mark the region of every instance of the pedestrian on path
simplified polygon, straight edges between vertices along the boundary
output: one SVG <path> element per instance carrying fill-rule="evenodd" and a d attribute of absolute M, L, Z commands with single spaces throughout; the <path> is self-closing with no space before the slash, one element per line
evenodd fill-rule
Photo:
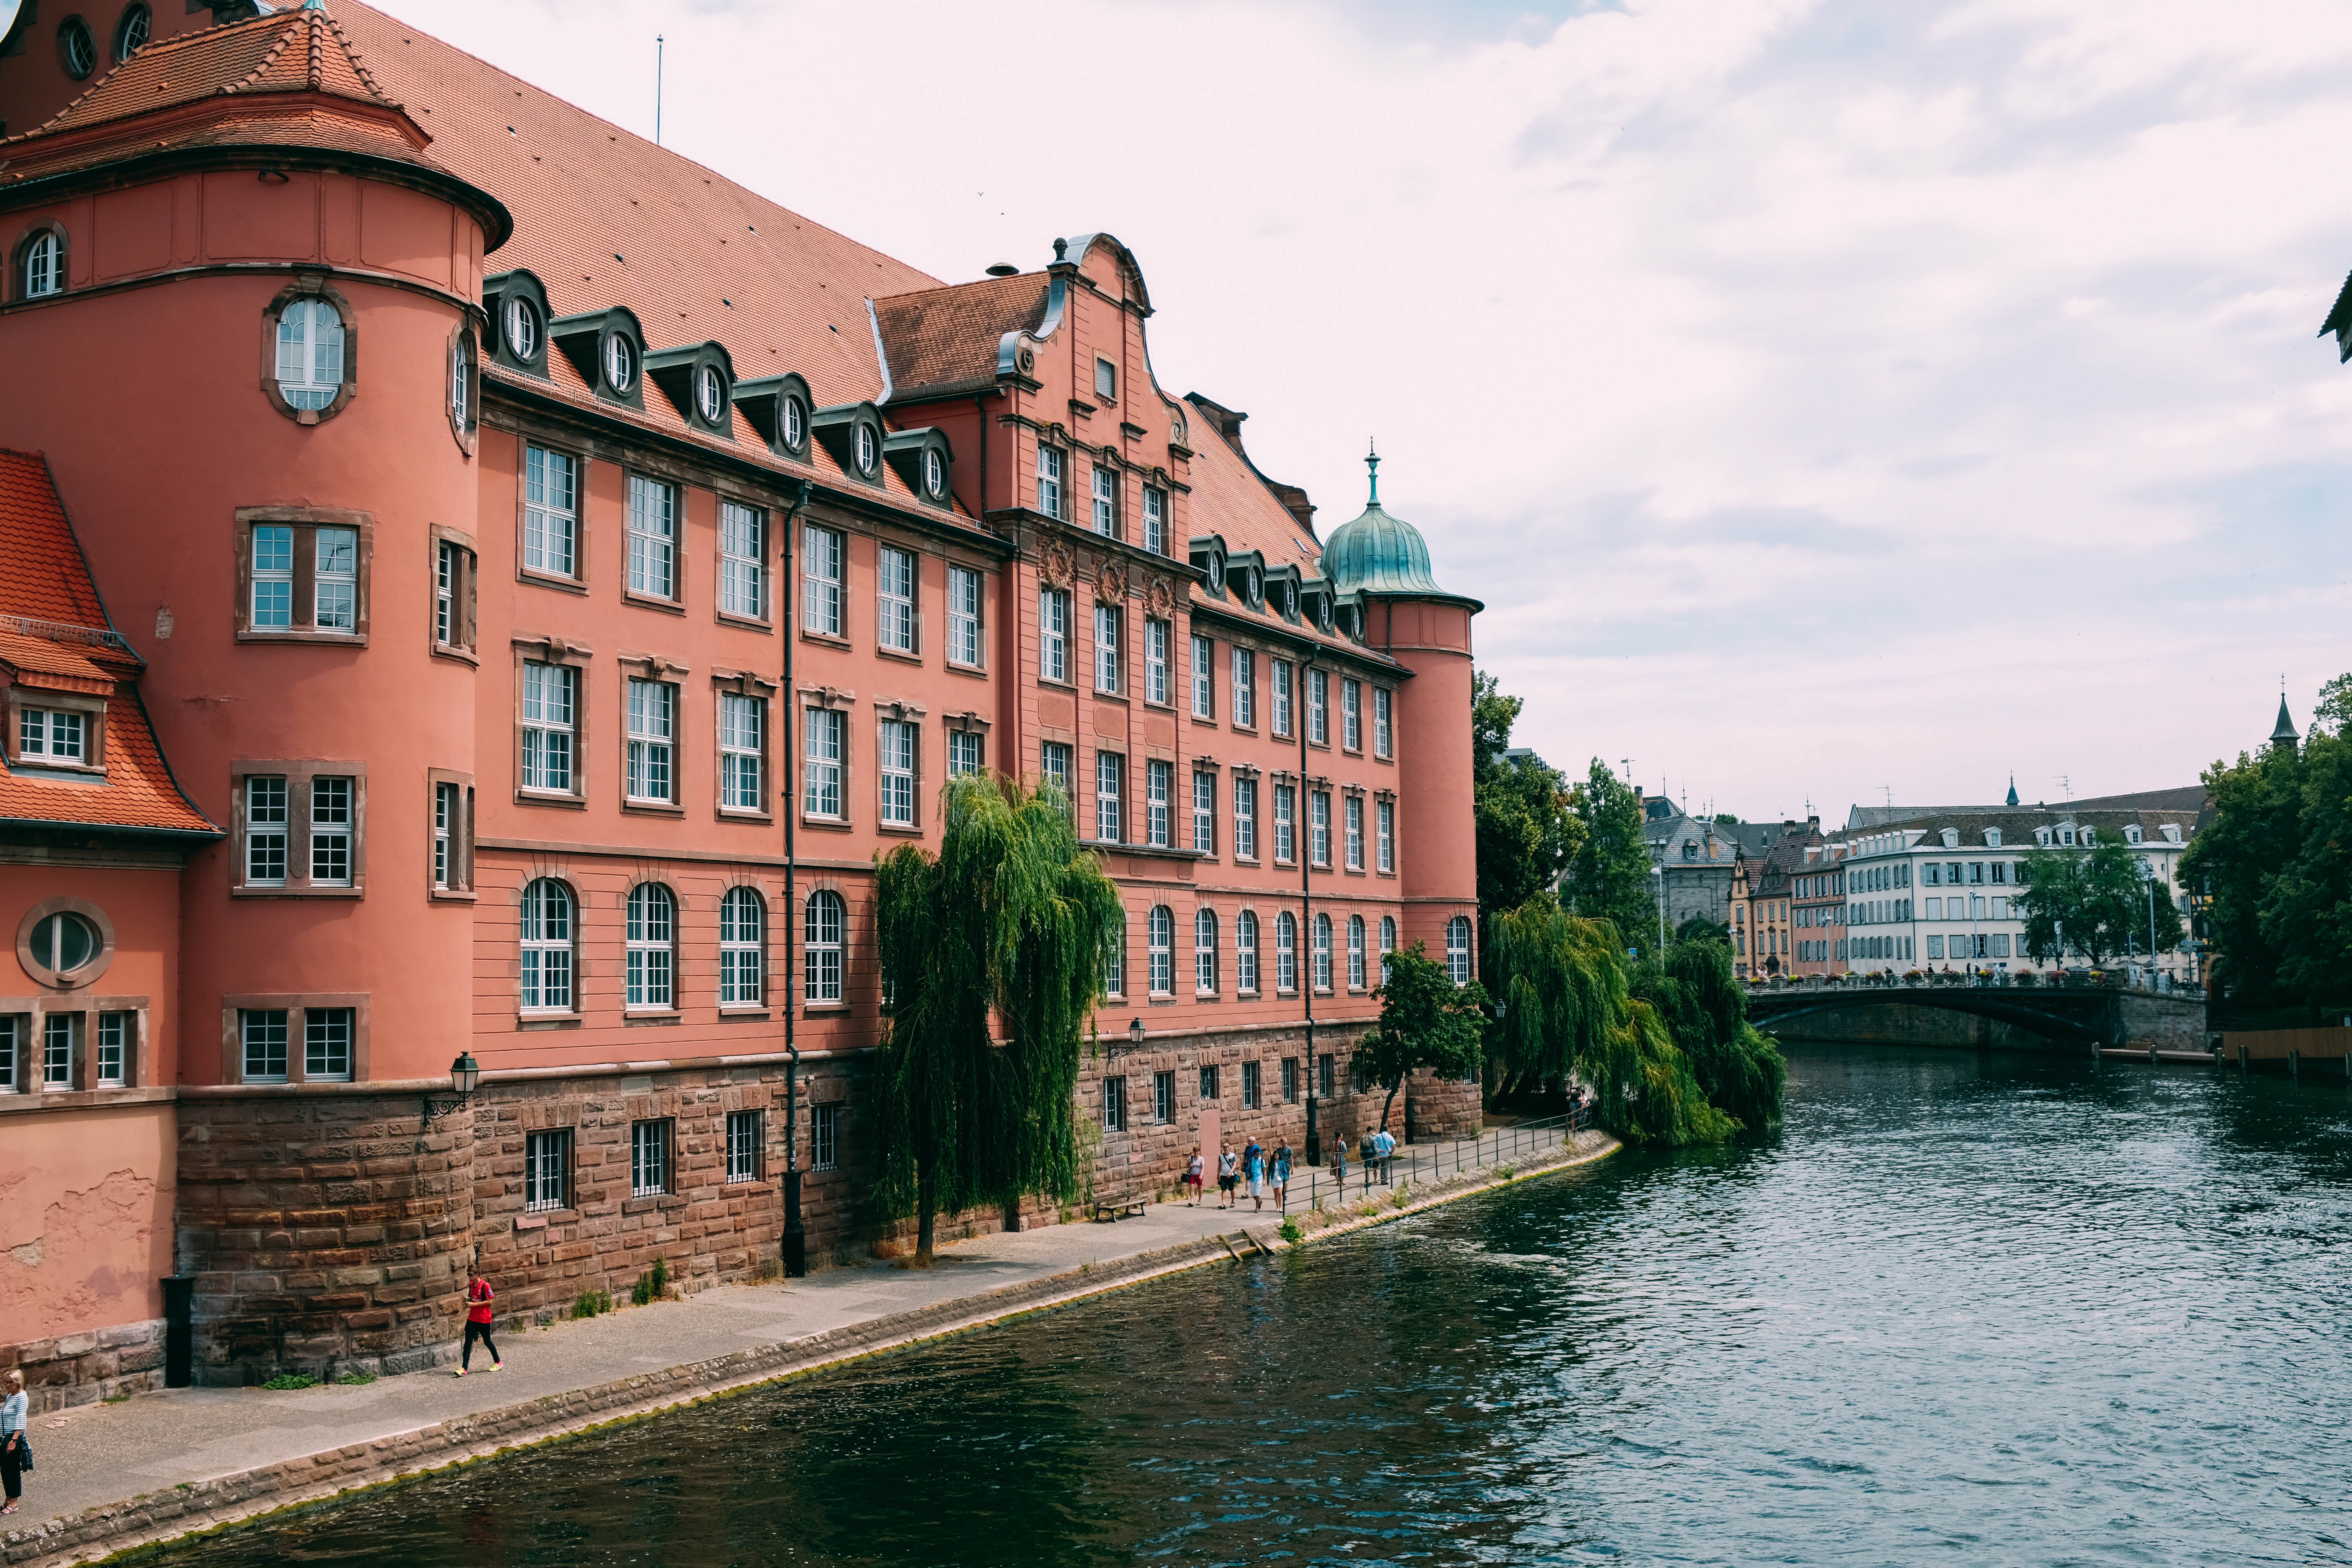
<path fill-rule="evenodd" d="M 492 1359 L 489 1371 L 502 1370 L 502 1360 L 491 1334 L 495 1292 L 478 1267 L 469 1268 L 467 1297 L 469 1306 L 460 1364 L 455 1375 L 467 1376 L 474 1344 L 478 1340 L 487 1348 Z"/>
<path fill-rule="evenodd" d="M 1228 1146 L 1220 1154 L 1218 1166 L 1220 1188 L 1223 1198 L 1222 1207 L 1230 1208 L 1234 1206 L 1234 1199 L 1238 1181 L 1236 1155 Z"/>
<path fill-rule="evenodd" d="M 1335 1180 L 1339 1184 L 1340 1194 L 1344 1198 L 1344 1187 L 1347 1173 L 1348 1141 L 1343 1134 L 1334 1139 L 1333 1169 Z"/>
<path fill-rule="evenodd" d="M 1262 1212 L 1265 1194 L 1266 1163 L 1264 1148 L 1254 1140 L 1249 1147 L 1246 1163 L 1249 1193 L 1254 1201 L 1254 1212 Z"/>
<path fill-rule="evenodd" d="M 1286 1185 L 1290 1177 L 1293 1156 L 1291 1149 L 1286 1142 L 1277 1147 L 1274 1156 L 1272 1173 L 1273 1195 L 1279 1209 L 1286 1209 Z"/>
<path fill-rule="evenodd" d="M 19 1510 L 22 1487 L 21 1478 L 29 1456 L 26 1428 L 28 1408 L 22 1371 L 12 1369 L 5 1374 L 5 1398 L 0 1400 L 0 1489 L 5 1489 L 5 1503 L 0 1503 L 0 1514 L 13 1514 Z"/>
<path fill-rule="evenodd" d="M 1204 1163 L 1202 1153 L 1196 1149 L 1190 1157 L 1184 1181 L 1189 1189 L 1188 1206 L 1197 1206 L 1202 1192 Z"/>

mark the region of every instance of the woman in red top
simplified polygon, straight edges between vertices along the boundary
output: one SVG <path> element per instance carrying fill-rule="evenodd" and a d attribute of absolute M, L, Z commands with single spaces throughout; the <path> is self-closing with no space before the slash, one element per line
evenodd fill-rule
<path fill-rule="evenodd" d="M 457 1377 L 467 1375 L 472 1352 L 478 1339 L 492 1356 L 490 1370 L 502 1370 L 502 1360 L 490 1332 L 493 1315 L 492 1307 L 495 1292 L 477 1268 L 469 1269 L 467 1295 L 469 1309 Z"/>

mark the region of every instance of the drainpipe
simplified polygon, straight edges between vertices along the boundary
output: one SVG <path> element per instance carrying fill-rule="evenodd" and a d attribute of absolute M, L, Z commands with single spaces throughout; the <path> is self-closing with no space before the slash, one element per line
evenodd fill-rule
<path fill-rule="evenodd" d="M 1305 1005 L 1307 1089 L 1306 1131 L 1306 1162 L 1311 1168 L 1322 1165 L 1317 1093 L 1320 1068 L 1316 1052 L 1311 896 L 1311 846 L 1308 806 L 1307 752 L 1308 672 L 1315 668 L 1315 650 L 1311 647 L 1300 665 L 1292 718 L 1298 736 L 1300 771 L 1294 800 L 1294 831 L 1302 879 L 1302 919 L 1296 952 Z"/>
<path fill-rule="evenodd" d="M 793 717 L 796 701 L 793 673 L 797 595 L 791 569 L 794 520 L 812 497 L 813 483 L 803 478 L 784 515 L 779 560 L 781 597 L 780 620 L 785 635 L 780 755 L 786 786 L 784 898 L 786 928 L 783 948 L 787 955 L 794 953 L 793 938 L 799 921 L 795 879 L 795 834 L 799 795 L 794 762 Z M 788 1061 L 787 1093 L 787 1161 L 783 1184 L 782 1268 L 787 1279 L 806 1276 L 806 1238 L 801 1204 L 801 1174 L 797 1160 L 798 1140 L 797 1098 L 801 1074 L 794 1025 L 799 1001 L 798 963 L 787 964 L 787 993 L 784 1009 L 784 1040 Z"/>

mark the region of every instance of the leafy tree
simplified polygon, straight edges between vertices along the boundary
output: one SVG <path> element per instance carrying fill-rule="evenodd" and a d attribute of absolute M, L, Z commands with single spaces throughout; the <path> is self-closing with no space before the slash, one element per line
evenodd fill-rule
<path fill-rule="evenodd" d="M 1383 957 L 1389 973 L 1379 990 L 1382 1008 L 1377 1026 L 1358 1044 L 1355 1060 L 1370 1079 L 1387 1089 L 1378 1126 L 1385 1127 L 1397 1093 L 1411 1072 L 1426 1068 L 1445 1078 L 1465 1079 L 1476 1072 L 1482 1058 L 1486 993 L 1475 980 L 1455 987 L 1444 965 L 1430 959 L 1422 942 Z"/>
<path fill-rule="evenodd" d="M 2352 728 L 2352 672 L 2331 679 L 2320 689 L 2313 717 L 2313 730 L 2315 738 L 2323 731 L 2331 735 L 2343 736 Z"/>
<path fill-rule="evenodd" d="M 2011 900 L 2026 924 L 2022 941 L 2028 956 L 2045 963 L 2071 950 L 2101 965 L 2112 957 L 2137 952 L 2145 947 L 2153 921 L 2158 952 L 2177 948 L 2185 933 L 2168 892 L 2150 900 L 2138 855 L 2119 840 L 2105 838 L 2087 852 L 2056 848 L 2029 851 L 2021 868 L 2027 884 Z"/>
<path fill-rule="evenodd" d="M 1747 1127 L 1760 1128 L 1779 1121 L 1787 1066 L 1777 1047 L 1748 1023 L 1746 993 L 1735 975 L 1733 953 L 1727 939 L 1678 941 L 1659 962 L 1645 961 L 1634 967 L 1633 987 L 1635 996 L 1653 1003 L 1689 1061 L 1695 1079 L 1710 1102 Z"/>
<path fill-rule="evenodd" d="M 1717 813 L 1712 819 L 1716 825 L 1727 826 L 1739 826 L 1740 820 L 1735 815 L 1727 813 Z"/>
<path fill-rule="evenodd" d="M 2278 867 L 2263 891 L 2259 921 L 2267 947 L 2277 955 L 2268 987 L 2277 998 L 2316 1009 L 2352 998 L 2352 735 L 2338 731 L 2319 732 L 2315 727 L 2300 757 L 2297 821 L 2300 840 L 2292 858 Z"/>
<path fill-rule="evenodd" d="M 1673 931 L 1675 944 L 1695 942 L 1710 942 L 1723 943 L 1727 949 L 1730 939 L 1729 927 L 1725 923 L 1712 921 L 1702 915 L 1694 914 L 1685 918 Z"/>
<path fill-rule="evenodd" d="M 1574 852 L 1582 828 L 1569 810 L 1566 783 L 1558 771 L 1531 757 L 1505 757 L 1522 700 L 1501 693 L 1494 678 L 1482 672 L 1474 675 L 1473 731 L 1474 803 L 1479 903 L 1484 913 L 1517 906 L 1537 892 L 1553 887 Z"/>
<path fill-rule="evenodd" d="M 2294 1000 L 2282 982 L 2281 924 L 2288 911 L 2270 898 L 2274 879 L 2304 856 L 2305 753 L 2292 747 L 2269 747 L 2257 753 L 2241 753 L 2234 766 L 2217 761 L 2202 776 L 2214 808 L 2213 819 L 2200 829 L 2180 861 L 2182 885 L 2210 895 L 2206 934 L 2218 953 L 2211 974 L 2239 1003 L 2259 1007 Z"/>
<path fill-rule="evenodd" d="M 877 1062 L 885 1163 L 881 1197 L 890 1213 L 918 1216 L 918 1267 L 932 1259 L 935 1215 L 1039 1194 L 1068 1203 L 1081 1194 L 1081 1164 L 1074 1103 L 1083 1025 L 1099 994 L 1109 946 L 1124 930 L 1122 900 L 1092 851 L 1080 848 L 1061 793 L 1048 786 L 1034 795 L 1002 778 L 952 780 L 941 794 L 944 831 L 937 857 L 912 844 L 877 855 L 875 892 L 883 984 L 893 1005 Z M 992 1025 L 1000 1018 L 1008 1037 L 999 1046 Z"/>
<path fill-rule="evenodd" d="M 1651 886 L 1653 866 L 1640 796 L 1596 757 L 1590 763 L 1587 779 L 1570 791 L 1570 807 L 1582 826 L 1582 838 L 1569 864 L 1563 889 L 1569 908 L 1577 915 L 1610 922 L 1621 937 L 1638 948 L 1650 945 L 1646 934 L 1657 929 L 1658 911 Z"/>

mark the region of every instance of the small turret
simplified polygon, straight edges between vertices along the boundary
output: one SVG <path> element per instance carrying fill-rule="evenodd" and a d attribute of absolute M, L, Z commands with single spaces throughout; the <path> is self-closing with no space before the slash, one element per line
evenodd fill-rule
<path fill-rule="evenodd" d="M 2270 739 L 2273 746 L 2283 745 L 2292 750 L 2298 744 L 2299 735 L 2292 721 L 2285 696 L 2283 692 L 2273 731 Z"/>

